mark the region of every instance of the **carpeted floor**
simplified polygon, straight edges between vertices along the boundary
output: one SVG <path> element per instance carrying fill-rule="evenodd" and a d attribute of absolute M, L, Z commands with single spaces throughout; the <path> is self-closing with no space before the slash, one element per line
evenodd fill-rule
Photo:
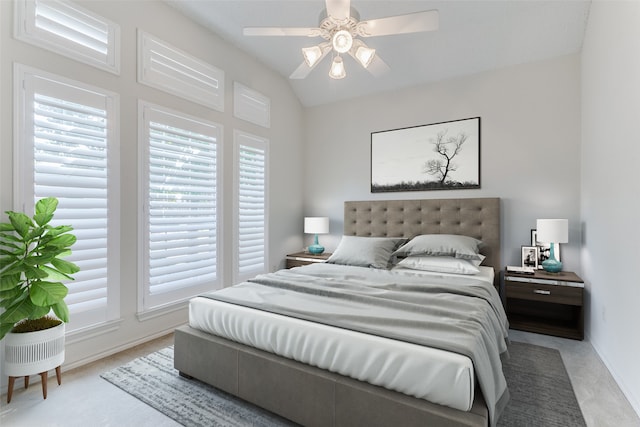
<path fill-rule="evenodd" d="M 181 424 L 187 426 L 289 426 L 293 424 L 288 421 L 198 381 L 181 378 L 173 367 L 173 348 L 169 347 L 143 357 L 101 375 L 105 379 Z M 585 423 L 559 352 L 553 349 L 528 344 L 513 342 L 510 347 L 510 360 L 504 364 L 504 371 L 512 397 L 497 426 L 502 427 L 523 427 L 527 426 L 554 427 L 584 427 Z"/>

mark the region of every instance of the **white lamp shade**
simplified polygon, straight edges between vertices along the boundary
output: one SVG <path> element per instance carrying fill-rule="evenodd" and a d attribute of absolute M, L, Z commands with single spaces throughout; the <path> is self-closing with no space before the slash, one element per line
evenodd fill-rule
<path fill-rule="evenodd" d="M 329 217 L 304 217 L 304 232 L 308 234 L 325 234 L 329 233 Z"/>
<path fill-rule="evenodd" d="M 334 79 L 341 79 L 345 77 L 346 76 L 346 72 L 344 66 L 343 60 L 340 56 L 336 56 L 333 61 L 330 68 L 329 76 Z"/>
<path fill-rule="evenodd" d="M 368 67 L 372 61 L 375 54 L 375 49 L 369 48 L 365 46 L 359 46 L 356 51 L 355 55 L 358 60 L 364 68 Z"/>
<path fill-rule="evenodd" d="M 308 66 L 312 67 L 322 58 L 323 54 L 322 49 L 318 46 L 314 46 L 312 47 L 308 47 L 302 48 L 303 57 Z"/>
<path fill-rule="evenodd" d="M 537 219 L 537 240 L 546 243 L 568 243 L 568 219 Z"/>

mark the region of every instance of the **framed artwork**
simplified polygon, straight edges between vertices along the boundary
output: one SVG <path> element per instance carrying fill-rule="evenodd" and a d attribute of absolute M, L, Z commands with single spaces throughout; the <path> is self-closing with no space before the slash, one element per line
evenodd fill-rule
<path fill-rule="evenodd" d="M 371 193 L 384 192 L 466 189 L 480 189 L 480 117 L 471 118 L 371 133 Z"/>
<path fill-rule="evenodd" d="M 538 269 L 542 269 L 542 262 L 550 257 L 550 243 L 539 242 L 537 239 L 537 229 L 531 229 L 531 246 L 538 246 Z M 554 250 L 557 261 L 561 261 L 560 256 L 560 245 L 556 244 Z"/>
<path fill-rule="evenodd" d="M 522 267 L 538 268 L 538 246 L 522 246 L 521 251 L 521 261 Z"/>

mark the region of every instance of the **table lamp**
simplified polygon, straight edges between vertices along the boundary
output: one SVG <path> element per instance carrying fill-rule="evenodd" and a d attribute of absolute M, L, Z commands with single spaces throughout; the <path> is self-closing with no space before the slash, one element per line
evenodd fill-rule
<path fill-rule="evenodd" d="M 537 240 L 541 242 L 550 243 L 550 251 L 549 258 L 542 262 L 542 266 L 545 271 L 552 273 L 559 273 L 562 269 L 562 263 L 556 259 L 554 248 L 555 244 L 568 243 L 568 219 L 537 219 Z"/>
<path fill-rule="evenodd" d="M 318 255 L 324 253 L 324 247 L 319 244 L 318 239 L 318 234 L 327 234 L 329 231 L 329 217 L 304 217 L 304 232 L 308 234 L 315 234 L 314 243 L 308 247 L 308 252 L 312 254 Z"/>

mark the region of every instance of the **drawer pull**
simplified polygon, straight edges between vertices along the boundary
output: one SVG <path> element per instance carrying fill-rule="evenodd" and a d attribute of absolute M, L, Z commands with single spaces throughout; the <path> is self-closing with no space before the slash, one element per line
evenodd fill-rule
<path fill-rule="evenodd" d="M 535 292 L 533 293 L 544 295 L 550 295 L 551 293 L 551 291 L 545 290 L 541 290 L 537 289 L 532 291 Z"/>

